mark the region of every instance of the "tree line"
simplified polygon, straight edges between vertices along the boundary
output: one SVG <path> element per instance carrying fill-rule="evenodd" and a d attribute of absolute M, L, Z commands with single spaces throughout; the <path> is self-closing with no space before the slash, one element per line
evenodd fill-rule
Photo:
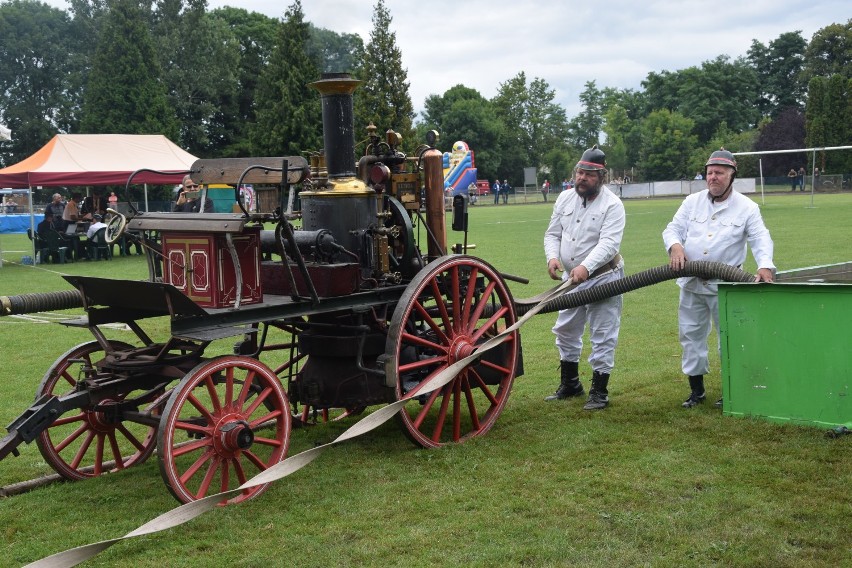
<path fill-rule="evenodd" d="M 572 118 L 554 101 L 555 92 L 544 78 L 527 76 L 523 70 L 502 82 L 491 100 L 463 84 L 426 98 L 421 117 L 415 114 L 408 90 L 409 83 L 385 0 L 375 2 L 369 38 L 318 28 L 305 20 L 301 0 L 294 0 L 280 19 L 230 6 L 209 11 L 205 0 L 71 0 L 67 12 L 33 0 L 9 0 L 0 5 L 0 122 L 13 129 L 14 140 L 0 145 L 0 165 L 7 166 L 31 155 L 57 133 L 100 133 L 163 134 L 198 157 L 297 155 L 323 149 L 319 95 L 307 85 L 326 72 L 349 72 L 364 82 L 355 95 L 356 143 L 366 138 L 367 124 L 402 134 L 403 150 L 412 151 L 423 141 L 426 130 L 439 130 L 444 151 L 456 140 L 465 140 L 475 152 L 480 177 L 507 179 L 519 185 L 524 167 L 537 166 L 541 176 L 556 180 L 568 178 L 580 152 L 595 143 L 601 144 L 616 175 L 648 180 L 691 178 L 713 150 L 723 146 L 734 152 L 846 145 L 852 138 L 852 20 L 823 27 L 807 42 L 798 31 L 784 32 L 766 46 L 754 39 L 746 55 L 733 59 L 725 54 L 686 69 L 648 73 L 639 90 L 599 87 L 591 77 L 580 94 L 581 112 Z M 784 176 L 792 164 L 805 165 L 806 155 L 770 155 L 763 159 L 763 174 Z M 852 173 L 852 152 L 820 153 L 818 167 L 833 173 Z M 755 158 L 741 160 L 741 175 L 757 175 Z"/>

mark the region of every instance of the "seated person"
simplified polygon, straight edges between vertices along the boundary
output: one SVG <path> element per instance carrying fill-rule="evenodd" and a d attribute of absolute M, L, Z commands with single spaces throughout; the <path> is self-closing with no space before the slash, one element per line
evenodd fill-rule
<path fill-rule="evenodd" d="M 103 222 L 103 218 L 101 214 L 93 214 L 93 222 L 89 227 L 86 234 L 88 239 L 92 239 L 93 235 L 100 229 L 108 226 Z"/>
<path fill-rule="evenodd" d="M 46 211 L 43 220 L 37 225 L 36 229 L 36 233 L 41 236 L 46 235 L 48 231 L 53 230 L 55 231 L 58 230 L 53 213 L 50 211 Z"/>
<path fill-rule="evenodd" d="M 183 179 L 182 186 L 173 211 L 176 212 L 189 212 L 194 213 L 199 212 L 201 205 L 198 193 L 200 186 L 193 181 L 189 175 L 185 175 Z M 204 213 L 211 213 L 215 210 L 211 198 L 206 198 L 204 204 Z"/>

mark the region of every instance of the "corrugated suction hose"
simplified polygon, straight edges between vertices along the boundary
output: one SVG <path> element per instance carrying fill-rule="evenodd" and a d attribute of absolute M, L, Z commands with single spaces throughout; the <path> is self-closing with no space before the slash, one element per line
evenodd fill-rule
<path fill-rule="evenodd" d="M 754 276 L 737 268 L 722 263 L 701 261 L 686 261 L 684 269 L 675 272 L 668 264 L 636 273 L 621 279 L 573 293 L 567 293 L 546 303 L 544 307 L 539 313 L 549 313 L 585 305 L 651 285 L 683 277 L 695 277 L 732 282 L 754 282 Z M 535 301 L 517 300 L 515 306 L 517 315 L 522 315 L 535 305 Z"/>

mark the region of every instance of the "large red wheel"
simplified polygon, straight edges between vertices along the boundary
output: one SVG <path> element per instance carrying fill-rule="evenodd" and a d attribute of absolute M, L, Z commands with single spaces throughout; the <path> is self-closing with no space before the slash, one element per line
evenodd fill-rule
<path fill-rule="evenodd" d="M 158 457 L 162 476 L 174 496 L 184 504 L 218 492 L 234 489 L 258 473 L 283 460 L 287 453 L 291 427 L 289 404 L 277 376 L 266 365 L 250 357 L 236 356 L 223 356 L 198 365 L 186 375 L 172 393 L 161 418 L 158 445 Z M 266 484 L 245 490 L 221 504 L 241 502 L 258 495 L 266 488 Z"/>
<path fill-rule="evenodd" d="M 111 405 L 132 398 L 131 393 L 125 393 L 100 402 L 96 407 L 82 408 L 59 418 L 40 434 L 36 441 L 40 451 L 46 462 L 65 479 L 78 480 L 97 476 L 141 463 L 150 456 L 155 447 L 156 427 L 122 420 L 109 411 Z M 45 394 L 59 396 L 73 392 L 76 388 L 78 381 L 86 378 L 84 369 L 95 370 L 105 355 L 102 346 L 95 340 L 73 348 L 58 358 L 45 375 L 38 388 L 36 399 Z M 119 350 L 132 349 L 131 345 L 117 341 L 110 341 L 111 348 Z"/>
<path fill-rule="evenodd" d="M 492 427 L 505 405 L 514 379 L 519 347 L 519 334 L 515 331 L 505 335 L 501 343 L 461 369 L 447 385 L 430 393 L 417 395 L 424 382 L 457 361 L 471 354 L 478 345 L 502 332 L 516 321 L 511 295 L 501 277 L 490 265 L 479 259 L 466 256 L 447 256 L 434 261 L 421 271 L 409 285 L 394 311 L 388 335 L 386 352 L 390 359 L 386 368 L 396 387 L 397 400 L 408 394 L 414 396 L 398 414 L 405 430 L 414 442 L 424 447 L 435 447 L 484 434 Z"/>

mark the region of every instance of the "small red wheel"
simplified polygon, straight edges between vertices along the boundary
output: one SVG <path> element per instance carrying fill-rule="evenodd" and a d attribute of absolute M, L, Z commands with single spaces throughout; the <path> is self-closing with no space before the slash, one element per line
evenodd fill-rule
<path fill-rule="evenodd" d="M 469 355 L 483 342 L 499 334 L 516 321 L 511 295 L 501 277 L 492 266 L 477 258 L 459 255 L 443 257 L 432 262 L 412 280 L 396 307 L 390 325 L 386 348 L 390 361 L 387 367 L 396 386 L 397 400 L 407 395 L 414 395 L 398 415 L 407 434 L 416 443 L 424 447 L 435 447 L 482 435 L 492 427 L 507 401 L 514 379 L 519 347 L 519 335 L 517 331 L 506 334 L 500 344 L 469 363 L 445 386 L 417 397 L 417 392 L 428 379 Z"/>
<path fill-rule="evenodd" d="M 163 412 L 159 428 L 158 457 L 162 476 L 173 495 L 181 502 L 187 503 L 214 493 L 234 489 L 258 473 L 283 460 L 287 454 L 291 425 L 289 404 L 277 377 L 266 365 L 252 358 L 240 356 L 223 356 L 198 365 L 185 376 L 174 390 Z M 260 494 L 268 483 L 245 490 L 220 504 L 241 502 Z"/>
<path fill-rule="evenodd" d="M 108 407 L 112 404 L 131 398 L 130 393 L 124 393 L 111 400 L 103 400 L 95 407 L 84 407 L 56 420 L 38 436 L 36 442 L 45 461 L 62 477 L 69 480 L 78 480 L 98 476 L 104 473 L 119 470 L 144 462 L 154 450 L 156 429 L 149 425 L 120 420 L 110 414 Z M 45 375 L 38 388 L 36 399 L 45 394 L 59 396 L 75 391 L 79 379 L 84 379 L 83 368 L 96 369 L 105 355 L 102 346 L 95 340 L 73 348 L 58 358 Z M 110 341 L 111 348 L 116 350 L 133 349 L 131 345 L 118 341 Z M 150 410 L 156 414 L 156 408 Z"/>

